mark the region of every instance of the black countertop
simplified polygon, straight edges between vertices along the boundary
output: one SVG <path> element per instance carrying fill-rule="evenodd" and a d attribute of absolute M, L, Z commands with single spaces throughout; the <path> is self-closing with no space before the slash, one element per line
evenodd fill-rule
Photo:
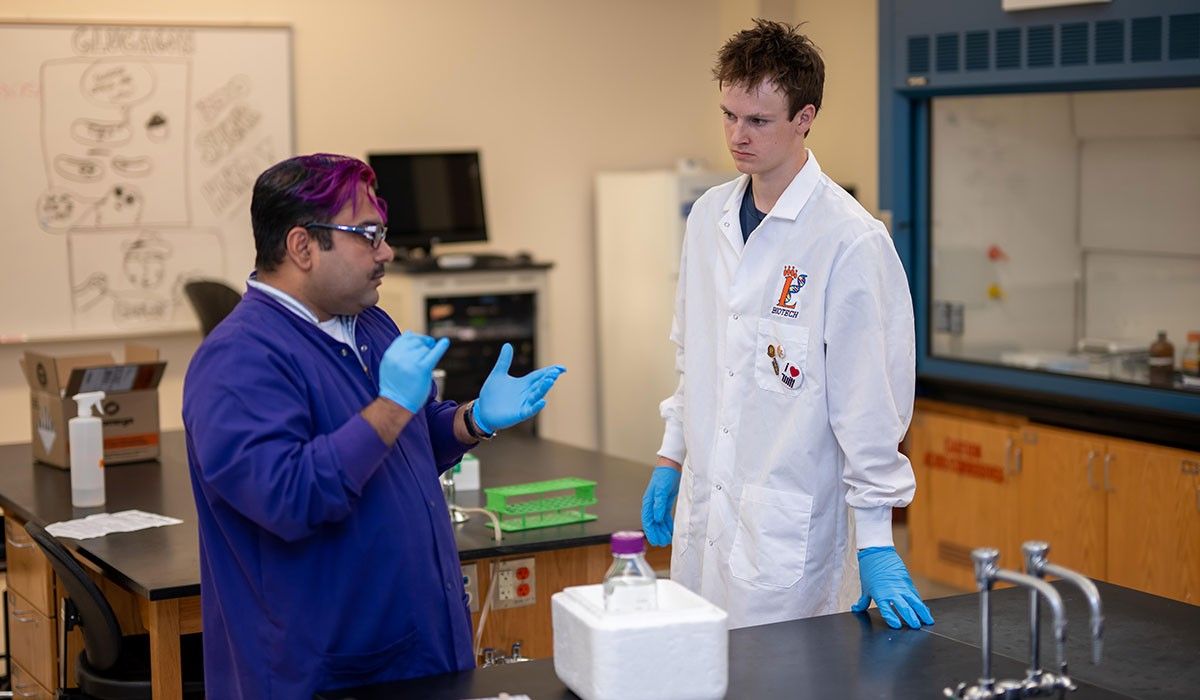
<path fill-rule="evenodd" d="M 928 601 L 938 624 L 921 630 L 890 630 L 872 608 L 869 616 L 845 613 L 730 631 L 728 698 L 739 700 L 791 698 L 941 698 L 943 689 L 962 682 L 975 683 L 981 671 L 978 595 L 969 594 Z M 1099 666 L 1090 666 L 1086 603 L 1074 588 L 1056 582 L 1068 609 L 1070 640 L 1067 657 L 1071 675 L 1079 687 L 1069 698 L 1102 700 L 1126 698 L 1169 699 L 1195 698 L 1200 687 L 1200 608 L 1098 582 L 1105 609 L 1106 627 L 1104 659 Z M 456 700 L 497 696 L 501 692 L 527 694 L 535 700 L 578 700 L 555 676 L 552 658 L 369 687 L 318 693 L 318 700 Z M 999 679 L 1020 679 L 1028 666 L 1027 593 L 1021 589 L 1009 589 L 993 593 L 993 675 Z M 1054 648 L 1043 643 L 1043 655 Z"/>
<path fill-rule="evenodd" d="M 75 509 L 71 506 L 69 471 L 34 462 L 29 444 L 0 446 L 0 507 L 24 520 L 43 525 L 95 513 L 137 509 L 182 519 L 184 523 L 85 540 L 63 540 L 75 551 L 98 566 L 106 576 L 139 595 L 155 600 L 199 595 L 198 531 L 182 431 L 163 432 L 161 460 L 111 466 L 105 469 L 107 503 L 100 509 Z M 469 521 L 455 527 L 457 544 L 462 560 L 606 543 L 611 533 L 623 529 L 640 529 L 640 502 L 650 467 L 594 452 L 514 433 L 479 446 L 475 451 L 481 462 L 481 482 L 486 487 L 574 476 L 597 480 L 598 505 L 586 509 L 600 517 L 584 524 L 504 534 L 502 543 L 496 544 L 484 516 L 474 513 Z M 483 491 L 459 491 L 456 501 L 461 506 L 481 506 L 484 501 Z"/>
<path fill-rule="evenodd" d="M 569 477 L 578 477 L 596 481 L 597 505 L 586 508 L 587 512 L 599 516 L 596 520 L 573 525 L 504 533 L 502 543 L 494 542 L 491 528 L 484 524 L 489 520 L 481 514 L 470 514 L 470 521 L 456 526 L 456 540 L 462 560 L 606 543 L 613 531 L 641 529 L 641 500 L 651 471 L 649 460 L 645 465 L 591 451 L 514 433 L 480 445 L 475 451 L 480 461 L 481 481 L 483 488 Z M 459 491 L 455 499 L 457 506 L 482 507 L 486 498 L 481 491 Z"/>
<path fill-rule="evenodd" d="M 106 576 L 131 591 L 152 600 L 199 595 L 198 531 L 182 432 L 162 434 L 162 460 L 109 466 L 105 470 L 106 505 L 96 508 L 78 509 L 71 506 L 70 471 L 35 462 L 29 444 L 0 446 L 0 507 L 23 520 L 45 525 L 97 513 L 136 509 L 182 519 L 182 524 L 160 527 L 84 540 L 63 539 L 66 545 L 99 567 Z"/>

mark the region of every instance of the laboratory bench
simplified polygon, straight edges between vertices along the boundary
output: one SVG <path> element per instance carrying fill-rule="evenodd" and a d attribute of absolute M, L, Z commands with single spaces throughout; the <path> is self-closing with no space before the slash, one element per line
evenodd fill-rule
<path fill-rule="evenodd" d="M 182 519 L 181 524 L 64 543 L 89 570 L 112 604 L 125 633 L 150 633 L 155 698 L 180 697 L 178 635 L 200 631 L 198 533 L 183 432 L 162 433 L 160 460 L 113 466 L 105 470 L 107 503 L 102 509 L 75 510 L 71 505 L 69 471 L 34 462 L 29 444 L 0 446 L 0 507 L 4 508 L 8 559 L 9 630 L 12 634 L 14 672 L 48 698 L 56 691 L 58 647 L 55 622 L 61 592 L 48 564 L 22 528 L 29 521 L 44 525 L 97 512 L 136 509 Z M 551 655 L 549 594 L 564 587 L 600 582 L 611 558 L 607 543 L 612 531 L 640 528 L 640 502 L 649 472 L 648 466 L 514 432 L 477 447 L 483 487 L 531 482 L 573 476 L 596 480 L 598 503 L 586 509 L 598 518 L 582 524 L 506 533 L 498 544 L 479 513 L 456 527 L 456 539 L 469 591 L 474 584 L 474 610 L 488 593 L 492 568 L 502 563 L 528 564 L 529 588 L 505 601 L 495 600 L 484 630 L 484 645 L 507 649 L 520 640 L 526 657 L 543 657 Z M 459 491 L 455 500 L 460 506 L 482 506 L 483 491 Z M 77 629 L 68 643 L 71 655 L 78 653 L 81 643 Z M 30 613 L 14 617 L 13 610 Z"/>
<path fill-rule="evenodd" d="M 982 668 L 978 594 L 968 594 L 928 601 L 937 624 L 920 630 L 891 630 L 872 608 L 868 616 L 849 612 L 730 631 L 729 641 L 729 680 L 726 698 L 741 700 L 792 698 L 940 698 L 944 688 L 977 681 Z M 1086 601 L 1076 588 L 1057 581 L 1069 618 L 1068 672 L 1079 688 L 1067 698 L 1106 700 L 1137 698 L 1152 700 L 1195 698 L 1200 690 L 1200 608 L 1117 586 L 1099 583 L 1105 619 L 1104 654 L 1101 664 L 1092 666 Z M 573 700 L 577 698 L 556 677 L 552 658 L 357 688 L 318 692 L 317 700 L 456 700 L 525 693 L 535 700 Z M 992 670 L 996 679 L 1021 679 L 1028 665 L 1028 592 L 1024 589 L 1011 588 L 992 592 L 993 638 Z M 1053 661 L 1048 624 L 1042 623 L 1042 665 Z"/>

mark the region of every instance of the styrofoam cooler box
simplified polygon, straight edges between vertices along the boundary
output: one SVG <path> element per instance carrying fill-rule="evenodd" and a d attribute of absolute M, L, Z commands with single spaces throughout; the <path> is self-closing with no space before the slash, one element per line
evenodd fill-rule
<path fill-rule="evenodd" d="M 555 670 L 559 679 L 584 700 L 717 700 L 725 696 L 728 674 L 728 633 L 726 612 L 672 580 L 657 580 L 658 610 L 615 614 L 605 614 L 602 585 L 570 587 L 552 596 L 552 614 Z"/>

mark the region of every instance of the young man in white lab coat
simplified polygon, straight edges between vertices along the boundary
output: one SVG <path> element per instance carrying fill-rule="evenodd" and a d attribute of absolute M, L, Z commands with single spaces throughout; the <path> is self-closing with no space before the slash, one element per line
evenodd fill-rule
<path fill-rule="evenodd" d="M 670 340 L 677 346 L 678 389 L 661 404 L 665 435 L 643 502 L 643 526 L 652 545 L 673 544 L 671 577 L 728 611 L 731 627 L 757 625 L 847 610 L 863 611 L 874 599 L 888 625 L 917 627 L 933 622 L 892 543 L 891 510 L 909 504 L 916 488 L 910 463 L 897 449 L 911 418 L 915 379 L 914 318 L 905 274 L 887 229 L 824 173 L 804 142 L 821 104 L 825 68 L 815 45 L 789 25 L 756 19 L 755 26 L 732 37 L 720 51 L 714 73 L 719 85 L 727 145 L 742 177 L 708 191 L 695 204 L 688 218 Z"/>

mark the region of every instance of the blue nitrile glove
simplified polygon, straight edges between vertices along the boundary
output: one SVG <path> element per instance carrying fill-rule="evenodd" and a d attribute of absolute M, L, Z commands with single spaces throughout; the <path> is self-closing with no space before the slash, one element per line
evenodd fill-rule
<path fill-rule="evenodd" d="M 658 466 L 653 471 L 648 485 L 643 497 L 641 514 L 643 530 L 650 544 L 661 547 L 671 544 L 673 529 L 673 511 L 679 488 L 681 471 L 669 466 Z"/>
<path fill-rule="evenodd" d="M 395 339 L 385 352 L 380 364 L 380 396 L 396 403 L 413 413 L 419 411 L 429 398 L 433 370 L 448 348 L 449 340 L 445 338 L 437 341 L 430 337 L 415 333 L 404 333 Z"/>
<path fill-rule="evenodd" d="M 868 609 L 870 601 L 874 599 L 885 622 L 893 629 L 900 629 L 902 625 L 901 618 L 913 629 L 919 629 L 922 623 L 932 625 L 934 621 L 929 609 L 921 599 L 903 562 L 893 546 L 866 548 L 858 551 L 862 597 L 850 608 L 854 612 L 862 612 Z"/>
<path fill-rule="evenodd" d="M 511 344 L 504 343 L 496 363 L 482 387 L 474 407 L 473 416 L 476 427 L 488 434 L 513 426 L 534 416 L 546 406 L 544 398 L 561 374 L 567 369 L 559 364 L 539 369 L 519 378 L 508 375 L 514 353 Z"/>

